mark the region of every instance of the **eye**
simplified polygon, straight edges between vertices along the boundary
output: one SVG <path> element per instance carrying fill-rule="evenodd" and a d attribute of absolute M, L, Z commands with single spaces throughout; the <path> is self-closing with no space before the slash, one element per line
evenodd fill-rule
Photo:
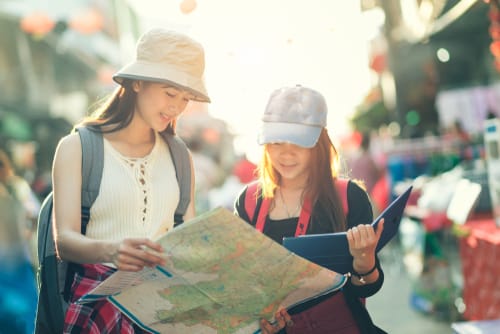
<path fill-rule="evenodd" d="M 166 94 L 168 96 L 171 98 L 175 98 L 176 96 L 176 94 L 171 93 L 167 91 Z"/>

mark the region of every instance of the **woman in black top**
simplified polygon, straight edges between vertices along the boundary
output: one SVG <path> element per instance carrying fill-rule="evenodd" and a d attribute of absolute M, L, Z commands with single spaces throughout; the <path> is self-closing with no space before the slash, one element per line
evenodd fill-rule
<path fill-rule="evenodd" d="M 374 325 L 364 305 L 364 299 L 374 294 L 382 287 L 383 273 L 376 256 L 375 248 L 383 228 L 383 221 L 376 232 L 370 224 L 373 218 L 372 210 L 366 190 L 350 180 L 344 193 L 338 189 L 338 155 L 326 131 L 326 104 L 322 95 L 311 89 L 300 86 L 278 89 L 272 94 L 265 111 L 258 141 L 264 148 L 264 154 L 259 166 L 260 201 L 264 198 L 270 200 L 270 207 L 263 226 L 259 225 L 258 229 L 277 242 L 282 243 L 283 238 L 306 234 L 315 234 L 347 231 L 350 252 L 353 257 L 352 271 L 353 275 L 343 289 L 305 303 L 286 311 L 280 309 L 276 314 L 276 322 L 274 326 L 265 320 L 260 321 L 262 333 L 336 333 L 351 334 L 383 332 Z M 250 195 L 245 187 L 235 204 L 235 211 L 243 219 L 255 226 L 257 213 L 251 213 L 254 218 L 250 219 L 245 209 L 245 198 Z M 299 223 L 306 201 L 312 207 L 310 218 L 305 224 Z M 346 217 L 342 206 L 342 196 L 347 196 L 348 213 Z M 257 203 L 256 212 L 261 207 Z"/>

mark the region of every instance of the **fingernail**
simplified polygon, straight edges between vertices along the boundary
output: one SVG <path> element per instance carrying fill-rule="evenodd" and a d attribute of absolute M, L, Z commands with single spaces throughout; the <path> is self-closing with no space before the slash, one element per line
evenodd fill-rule
<path fill-rule="evenodd" d="M 294 324 L 293 320 L 289 319 L 291 320 L 286 321 L 286 325 L 289 327 L 292 327 Z"/>

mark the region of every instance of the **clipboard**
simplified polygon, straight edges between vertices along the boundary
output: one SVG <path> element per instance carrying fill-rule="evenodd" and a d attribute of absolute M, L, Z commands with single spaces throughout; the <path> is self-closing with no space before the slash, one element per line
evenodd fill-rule
<path fill-rule="evenodd" d="M 353 259 L 349 251 L 348 242 L 346 232 L 338 232 L 340 233 L 317 234 L 298 236 L 300 237 L 285 237 L 283 240 L 283 246 L 292 252 L 304 258 L 321 266 L 339 273 L 344 274 L 351 271 Z M 372 222 L 372 226 L 377 227 L 380 220 L 384 217 L 384 229 L 376 248 L 377 252 L 381 250 L 398 232 L 400 222 L 413 186 L 410 186 L 400 195 Z"/>

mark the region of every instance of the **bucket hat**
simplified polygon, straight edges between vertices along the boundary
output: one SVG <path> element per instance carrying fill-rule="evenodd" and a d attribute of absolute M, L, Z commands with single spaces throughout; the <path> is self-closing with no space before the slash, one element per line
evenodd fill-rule
<path fill-rule="evenodd" d="M 204 56 L 204 50 L 201 44 L 184 34 L 174 31 L 159 28 L 155 28 L 148 31 L 141 36 L 138 41 L 136 47 L 136 59 L 132 62 L 126 65 L 114 74 L 113 78 L 117 83 L 122 84 L 124 79 L 141 80 L 171 84 L 172 85 L 188 91 L 195 95 L 195 100 L 202 102 L 210 102 L 203 78 L 205 65 Z"/>
<path fill-rule="evenodd" d="M 286 87 L 275 90 L 271 95 L 262 118 L 262 122 L 258 136 L 258 143 L 261 145 L 271 143 L 291 143 L 302 147 L 309 148 L 315 146 L 318 140 L 322 129 L 326 127 L 327 121 L 327 106 L 324 97 L 318 92 L 309 88 L 298 85 L 294 87 Z"/>

